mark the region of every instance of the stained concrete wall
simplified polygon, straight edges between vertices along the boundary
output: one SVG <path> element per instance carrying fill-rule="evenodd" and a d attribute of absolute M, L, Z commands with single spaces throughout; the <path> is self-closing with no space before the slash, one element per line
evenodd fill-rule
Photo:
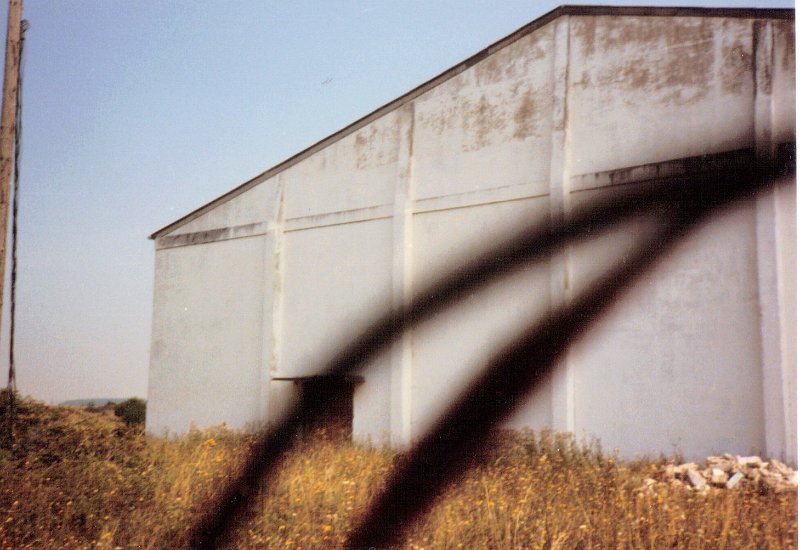
<path fill-rule="evenodd" d="M 566 10 L 512 36 L 393 103 L 156 234 L 156 284 L 148 430 L 184 431 L 190 424 L 265 422 L 275 419 L 297 391 L 291 380 L 313 374 L 323 359 L 378 312 L 410 300 L 433 277 L 489 247 L 509 231 L 530 220 L 556 218 L 612 189 L 686 169 L 677 159 L 753 147 L 767 156 L 777 144 L 794 140 L 794 29 L 792 21 L 729 17 L 617 14 L 607 11 L 583 15 Z M 744 205 L 706 227 L 681 246 L 572 349 L 553 377 L 515 414 L 510 426 L 552 427 L 596 438 L 626 454 L 679 451 L 691 458 L 714 452 L 764 452 L 795 461 L 795 207 L 792 193 L 782 190 Z M 406 336 L 367 370 L 354 395 L 354 435 L 404 445 L 420 435 L 495 350 L 526 322 L 565 302 L 601 272 L 623 258 L 647 228 L 627 226 L 587 247 L 579 246 L 468 297 L 454 308 Z"/>

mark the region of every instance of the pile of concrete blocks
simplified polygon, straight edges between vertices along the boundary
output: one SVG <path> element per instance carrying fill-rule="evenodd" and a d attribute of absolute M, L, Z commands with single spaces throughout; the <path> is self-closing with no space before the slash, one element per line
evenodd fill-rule
<path fill-rule="evenodd" d="M 651 492 L 657 484 L 664 483 L 704 492 L 714 489 L 733 489 L 742 485 L 751 484 L 778 492 L 783 491 L 796 490 L 798 486 L 798 472 L 785 464 L 777 460 L 764 461 L 758 456 L 743 456 L 724 454 L 720 456 L 707 457 L 705 469 L 692 462 L 680 464 L 667 463 L 659 471 L 655 479 L 646 477 L 639 491 Z"/>

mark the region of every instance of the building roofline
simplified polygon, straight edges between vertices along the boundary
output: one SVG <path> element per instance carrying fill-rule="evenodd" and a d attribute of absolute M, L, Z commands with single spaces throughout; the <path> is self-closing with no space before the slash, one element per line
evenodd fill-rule
<path fill-rule="evenodd" d="M 350 124 L 212 200 L 151 234 L 150 239 L 158 238 L 197 218 L 221 204 L 247 191 L 262 182 L 291 167 L 315 153 L 359 130 L 368 124 L 410 102 L 431 89 L 463 72 L 499 50 L 504 48 L 558 18 L 564 16 L 641 16 L 750 18 L 794 20 L 796 11 L 791 8 L 721 8 L 687 7 L 617 6 L 563 5 L 554 9 L 495 42 L 473 55 L 393 100 L 381 106 Z"/>

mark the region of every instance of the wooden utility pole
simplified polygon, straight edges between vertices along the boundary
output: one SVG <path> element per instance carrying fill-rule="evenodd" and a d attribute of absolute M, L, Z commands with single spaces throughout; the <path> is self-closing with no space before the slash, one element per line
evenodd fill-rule
<path fill-rule="evenodd" d="M 20 63 L 22 0 L 9 0 L 7 34 L 2 102 L 2 111 L 0 115 L 0 328 L 2 324 L 2 316 L 4 301 L 7 232 L 9 213 L 9 201 L 11 194 L 11 181 L 14 152 L 18 90 Z"/>
<path fill-rule="evenodd" d="M 6 248 L 9 212 L 9 200 L 11 196 L 12 167 L 14 162 L 19 78 L 21 57 L 22 7 L 22 0 L 9 0 L 5 62 L 2 103 L 2 110 L 0 114 L 0 320 L 2 319 L 5 283 Z M 4 436 L 2 442 L 4 447 L 11 447 L 13 443 L 15 408 L 15 378 L 13 360 L 11 358 L 8 381 Z"/>

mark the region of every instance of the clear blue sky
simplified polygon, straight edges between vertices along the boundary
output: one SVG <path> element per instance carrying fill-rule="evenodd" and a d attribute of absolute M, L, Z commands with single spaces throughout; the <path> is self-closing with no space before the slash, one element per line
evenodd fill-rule
<path fill-rule="evenodd" d="M 25 54 L 17 341 L 18 386 L 21 392 L 52 403 L 72 398 L 146 396 L 152 303 L 153 245 L 147 235 L 391 100 L 557 6 L 559 2 L 524 0 L 215 1 L 25 0 L 24 17 L 30 21 Z M 795 7 L 792 1 L 658 2 L 616 0 L 613 4 L 757 7 Z M 7 378 L 7 320 L 3 321 L 2 386 Z M 3 30 L 8 7 L 0 3 Z"/>

